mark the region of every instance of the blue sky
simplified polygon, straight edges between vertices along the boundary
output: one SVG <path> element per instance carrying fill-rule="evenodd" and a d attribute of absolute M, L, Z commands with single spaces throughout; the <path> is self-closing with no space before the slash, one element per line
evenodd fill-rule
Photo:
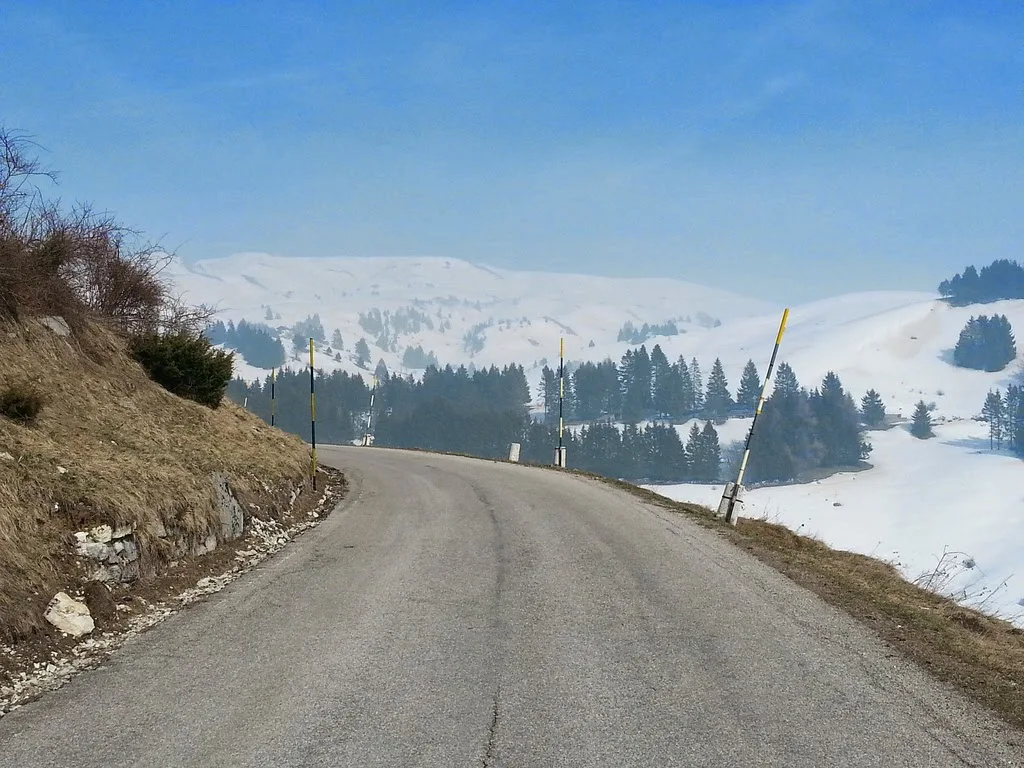
<path fill-rule="evenodd" d="M 876 287 L 933 290 L 939 280 L 971 262 L 1024 257 L 1024 7 L 1016 2 L 610 2 L 368 3 L 288 2 L 59 2 L 7 0 L 0 7 L 4 67 L 0 83 L 0 124 L 32 135 L 45 149 L 43 161 L 61 172 L 56 193 L 67 201 L 91 201 L 193 260 L 254 249 L 287 255 L 441 255 L 515 268 L 676 277 L 787 302 Z"/>

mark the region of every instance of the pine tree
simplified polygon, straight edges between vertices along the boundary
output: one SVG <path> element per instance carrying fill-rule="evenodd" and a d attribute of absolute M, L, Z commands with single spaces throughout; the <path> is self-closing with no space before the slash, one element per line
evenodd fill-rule
<path fill-rule="evenodd" d="M 652 360 L 645 346 L 641 345 L 635 354 L 634 365 L 635 386 L 642 416 L 648 415 L 652 407 L 652 381 L 653 375 Z"/>
<path fill-rule="evenodd" d="M 821 390 L 812 394 L 811 399 L 817 430 L 817 436 L 824 450 L 821 460 L 821 466 L 852 466 L 866 456 L 869 447 L 863 440 L 860 423 L 860 415 L 852 399 L 844 390 L 838 376 L 831 370 L 823 380 Z"/>
<path fill-rule="evenodd" d="M 1020 397 L 1020 390 L 1016 391 L 1012 401 L 1013 405 L 1012 410 L 1009 405 L 1011 401 L 1008 387 L 1006 411 L 1007 415 L 1007 438 L 1010 449 L 1018 456 L 1024 456 L 1024 397 Z"/>
<path fill-rule="evenodd" d="M 737 394 L 736 403 L 752 411 L 756 409 L 762 386 L 755 364 L 752 360 L 748 360 L 742 373 L 739 388 Z"/>
<path fill-rule="evenodd" d="M 655 424 L 649 427 L 645 433 L 649 445 L 650 459 L 650 467 L 648 477 L 652 482 L 671 482 L 683 479 L 687 476 L 687 461 L 683 444 L 680 440 L 678 433 L 674 427 Z"/>
<path fill-rule="evenodd" d="M 635 424 L 626 423 L 623 427 L 621 435 L 621 452 L 617 470 L 615 477 L 624 478 L 636 478 L 642 476 L 647 465 L 646 447 L 642 438 L 642 434 Z"/>
<path fill-rule="evenodd" d="M 621 359 L 619 367 L 619 376 L 622 406 L 620 415 L 623 422 L 628 423 L 636 423 L 641 418 L 642 410 L 642 395 L 639 391 L 637 384 L 636 359 L 636 353 L 631 349 L 627 349 Z"/>
<path fill-rule="evenodd" d="M 699 364 L 695 356 L 693 357 L 689 369 L 694 391 L 693 404 L 692 409 L 696 412 L 701 412 L 704 407 L 704 394 L 703 381 Z"/>
<path fill-rule="evenodd" d="M 799 391 L 799 383 L 793 370 L 788 363 L 783 362 L 779 366 L 775 379 L 773 394 L 791 394 Z"/>
<path fill-rule="evenodd" d="M 915 408 L 910 429 L 911 434 L 918 439 L 926 439 L 934 436 L 929 410 L 923 401 L 919 401 Z"/>
<path fill-rule="evenodd" d="M 333 333 L 331 342 L 332 346 L 338 349 L 344 349 L 343 338 L 341 334 L 340 329 L 335 329 Z"/>
<path fill-rule="evenodd" d="M 870 427 L 879 426 L 885 421 L 885 408 L 879 393 L 873 389 L 869 389 L 862 399 L 861 404 L 861 417 L 864 424 Z"/>
<path fill-rule="evenodd" d="M 733 404 L 724 370 L 720 359 L 716 358 L 709 376 L 704 407 L 705 414 L 711 419 L 724 420 L 727 416 L 729 409 Z"/>
<path fill-rule="evenodd" d="M 953 359 L 956 366 L 992 372 L 1001 370 L 1016 357 L 1016 348 L 1011 326 L 1005 315 L 989 317 L 985 315 L 971 317 L 961 332 L 953 352 Z"/>
<path fill-rule="evenodd" d="M 652 375 L 652 407 L 654 412 L 660 416 L 666 416 L 670 414 L 670 410 L 674 380 L 672 373 L 672 367 L 659 344 L 656 344 L 652 350 L 650 358 Z"/>
<path fill-rule="evenodd" d="M 686 461 L 688 469 L 688 476 L 694 479 L 698 478 L 702 473 L 702 461 L 701 430 L 696 421 L 691 426 L 685 446 Z"/>
<path fill-rule="evenodd" d="M 542 379 L 540 385 L 540 395 L 544 404 L 544 423 L 549 426 L 557 425 L 559 402 L 559 382 L 555 372 L 549 366 L 545 365 L 542 370 Z"/>
<path fill-rule="evenodd" d="M 1001 393 L 997 390 L 988 392 L 982 411 L 982 417 L 989 424 L 990 442 L 990 449 L 997 447 L 1001 449 L 1003 440 L 1004 422 L 1006 417 L 1004 404 Z"/>
<path fill-rule="evenodd" d="M 673 392 L 673 399 L 671 412 L 673 419 L 682 419 L 695 411 L 694 404 L 695 390 L 691 372 L 684 358 L 680 356 L 673 367 L 674 376 L 673 380 L 677 387 Z"/>
<path fill-rule="evenodd" d="M 697 478 L 709 482 L 714 482 L 718 480 L 721 466 L 721 450 L 718 435 L 711 421 L 707 421 L 700 435 L 700 452 L 702 461 L 700 471 L 702 476 Z"/>
<path fill-rule="evenodd" d="M 757 422 L 757 429 L 754 433 L 751 442 L 751 450 L 746 477 L 749 482 L 777 481 L 794 479 L 798 472 L 798 467 L 786 439 L 783 409 L 780 405 L 780 399 L 773 395 L 764 404 L 762 413 Z"/>
<path fill-rule="evenodd" d="M 366 368 L 370 360 L 370 351 L 366 339 L 361 337 L 357 343 L 355 348 L 356 358 L 356 364 L 361 368 Z"/>

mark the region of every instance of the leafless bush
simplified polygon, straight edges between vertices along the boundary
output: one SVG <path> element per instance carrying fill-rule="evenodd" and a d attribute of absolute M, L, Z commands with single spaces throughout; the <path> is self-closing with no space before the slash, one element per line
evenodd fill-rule
<path fill-rule="evenodd" d="M 190 309 L 174 296 L 162 275 L 172 256 L 142 238 L 141 234 L 119 223 L 112 216 L 82 205 L 65 212 L 58 203 L 45 201 L 36 182 L 43 178 L 51 178 L 27 152 L 34 145 L 25 137 L 0 130 L 0 313 L 15 318 L 21 313 L 40 314 L 60 314 L 72 320 L 84 315 L 105 321 L 121 333 L 134 335 L 168 329 L 198 333 L 212 313 L 207 308 Z"/>

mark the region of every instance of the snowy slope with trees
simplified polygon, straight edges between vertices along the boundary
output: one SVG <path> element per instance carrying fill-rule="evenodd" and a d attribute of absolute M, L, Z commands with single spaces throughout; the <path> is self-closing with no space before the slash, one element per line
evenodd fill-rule
<path fill-rule="evenodd" d="M 659 331 L 686 334 L 775 310 L 774 304 L 675 280 L 627 279 L 508 271 L 445 258 L 288 258 L 249 253 L 187 265 L 175 259 L 167 274 L 187 301 L 218 307 L 221 321 L 264 323 L 280 335 L 286 358 L 301 365 L 309 356 L 292 344 L 297 325 L 315 315 L 317 324 L 299 329 L 299 335 L 318 335 L 319 363 L 327 370 L 368 371 L 382 359 L 390 371 L 421 371 L 428 362 L 479 367 L 518 362 L 536 374 L 543 362 L 557 361 L 560 337 L 574 359 L 594 359 L 630 344 L 619 336 L 642 343 Z M 269 366 L 252 366 L 248 360 L 238 370 L 244 377 L 262 376 Z"/>

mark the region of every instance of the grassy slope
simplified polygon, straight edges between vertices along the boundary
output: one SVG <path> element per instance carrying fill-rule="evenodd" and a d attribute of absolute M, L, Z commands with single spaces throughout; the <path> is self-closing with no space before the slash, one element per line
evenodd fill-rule
<path fill-rule="evenodd" d="M 0 416 L 0 453 L 10 454 L 11 460 L 0 455 L 0 639 L 15 639 L 48 630 L 41 615 L 55 591 L 69 588 L 86 575 L 73 555 L 73 532 L 95 525 L 135 523 L 142 548 L 144 575 L 157 572 L 173 554 L 169 545 L 152 533 L 157 521 L 194 541 L 220 529 L 210 472 L 224 472 L 240 501 L 267 500 L 299 485 L 308 469 L 308 451 L 299 439 L 268 428 L 261 420 L 228 402 L 215 411 L 175 397 L 151 382 L 126 352 L 121 339 L 92 326 L 63 339 L 35 322 L 19 325 L 0 325 L 0 391 L 11 385 L 31 384 L 44 392 L 47 402 L 35 423 L 25 427 Z"/>

